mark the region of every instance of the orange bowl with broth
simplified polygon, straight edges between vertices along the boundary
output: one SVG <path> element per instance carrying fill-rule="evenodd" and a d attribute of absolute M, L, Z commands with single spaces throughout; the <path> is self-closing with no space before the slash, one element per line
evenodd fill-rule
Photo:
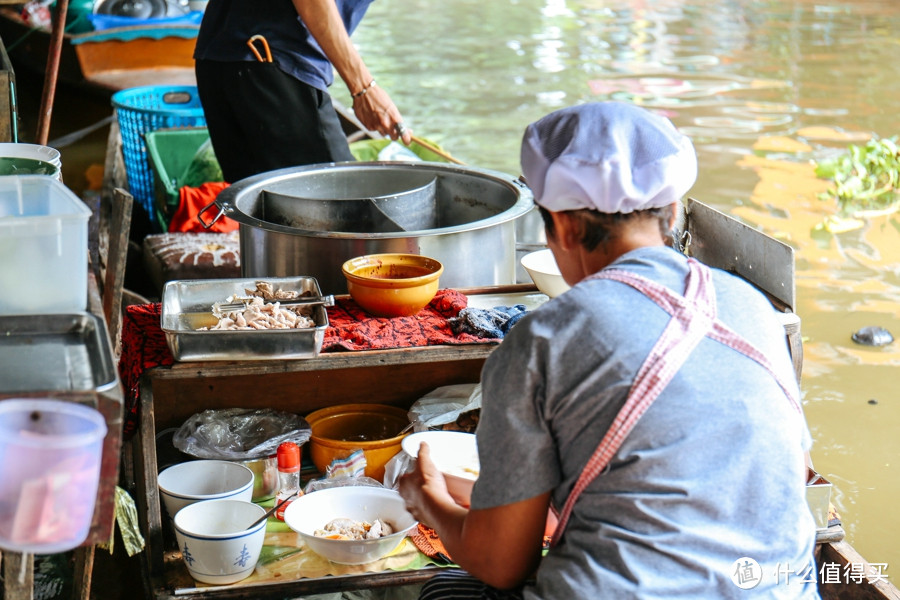
<path fill-rule="evenodd" d="M 415 254 L 396 253 L 367 255 L 347 260 L 341 268 L 346 279 L 349 295 L 368 313 L 378 317 L 397 317 L 414 315 L 424 308 L 434 297 L 438 289 L 440 275 L 443 271 L 443 265 L 435 259 Z"/>
<path fill-rule="evenodd" d="M 395 406 L 359 403 L 333 406 L 314 411 L 305 417 L 311 428 L 309 444 L 310 458 L 322 474 L 334 459 L 348 457 L 354 450 L 362 450 L 366 459 L 365 476 L 383 481 L 385 464 L 402 450 L 401 443 L 408 432 L 400 433 L 409 423 L 407 411 Z"/>

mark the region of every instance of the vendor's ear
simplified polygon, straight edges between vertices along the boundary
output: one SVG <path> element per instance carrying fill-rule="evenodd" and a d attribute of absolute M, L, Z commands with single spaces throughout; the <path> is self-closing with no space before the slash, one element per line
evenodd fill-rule
<path fill-rule="evenodd" d="M 680 226 L 680 224 L 682 213 L 682 204 L 679 202 L 675 202 L 671 204 L 671 210 L 669 218 L 669 231 L 673 231 L 678 226 Z"/>
<path fill-rule="evenodd" d="M 562 211 L 558 212 L 549 212 L 553 220 L 555 235 L 555 241 L 563 250 L 570 250 L 580 244 L 583 224 L 571 211 Z"/>

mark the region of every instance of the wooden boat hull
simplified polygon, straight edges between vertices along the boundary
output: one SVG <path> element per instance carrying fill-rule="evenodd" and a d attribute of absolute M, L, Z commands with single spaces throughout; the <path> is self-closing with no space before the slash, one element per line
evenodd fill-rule
<path fill-rule="evenodd" d="M 117 90 L 146 85 L 193 85 L 195 81 L 192 57 L 199 25 L 166 26 L 143 25 L 132 27 L 123 27 L 96 32 L 64 36 L 60 57 L 58 80 L 61 84 L 74 86 L 108 97 Z M 34 30 L 11 8 L 0 8 L 0 36 L 16 71 L 43 78 L 50 49 L 50 32 L 46 30 Z"/>
<path fill-rule="evenodd" d="M 819 592 L 822 600 L 900 600 L 900 590 L 887 580 L 888 571 L 881 572 L 869 563 L 846 541 L 842 540 L 817 545 L 817 559 L 820 565 L 826 565 L 833 570 L 833 578 L 825 579 L 819 574 Z M 847 570 L 856 573 L 864 573 L 864 576 L 856 580 L 848 580 Z"/>
<path fill-rule="evenodd" d="M 196 41 L 196 27 L 183 33 L 194 33 L 191 37 L 167 36 L 160 39 L 140 37 L 128 40 L 108 39 L 97 41 L 84 41 L 74 45 L 83 79 L 91 84 L 114 91 L 144 85 L 195 85 L 193 53 Z"/>

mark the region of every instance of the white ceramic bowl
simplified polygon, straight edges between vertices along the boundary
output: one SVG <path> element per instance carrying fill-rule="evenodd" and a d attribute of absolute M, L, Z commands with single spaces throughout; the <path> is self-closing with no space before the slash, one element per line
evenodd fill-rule
<path fill-rule="evenodd" d="M 235 462 L 219 460 L 195 460 L 172 465 L 158 474 L 158 487 L 166 510 L 171 519 L 182 508 L 193 503 L 206 500 L 240 500 L 250 502 L 253 494 L 254 478 L 253 471 L 246 466 Z"/>
<path fill-rule="evenodd" d="M 455 431 L 425 431 L 409 435 L 402 442 L 402 450 L 411 457 L 417 457 L 420 443 L 427 442 L 430 448 L 432 460 L 444 476 L 448 491 L 458 504 L 469 507 L 472 488 L 478 476 L 480 466 L 475 434 Z"/>
<path fill-rule="evenodd" d="M 250 525 L 265 514 L 265 508 L 248 501 L 234 500 L 210 500 L 191 504 L 178 511 L 174 519 L 176 539 L 184 561 L 192 577 L 199 582 L 214 584 L 231 584 L 246 578 L 252 573 L 259 558 L 264 541 L 267 521 L 265 519 L 250 530 Z"/>
<path fill-rule="evenodd" d="M 367 486 L 344 486 L 315 491 L 295 499 L 285 511 L 284 521 L 293 530 L 299 533 L 311 550 L 333 562 L 343 564 L 365 564 L 382 558 L 394 550 L 417 524 L 416 520 L 406 511 L 405 502 L 398 492 L 390 489 Z M 378 517 L 393 526 L 395 533 L 384 537 L 368 540 L 345 540 L 329 539 L 313 535 L 314 531 L 321 528 L 336 518 L 347 518 L 357 521 L 372 521 Z"/>
<path fill-rule="evenodd" d="M 525 255 L 521 259 L 522 265 L 540 291 L 552 298 L 558 296 L 571 288 L 563 279 L 551 250 L 546 248 Z"/>

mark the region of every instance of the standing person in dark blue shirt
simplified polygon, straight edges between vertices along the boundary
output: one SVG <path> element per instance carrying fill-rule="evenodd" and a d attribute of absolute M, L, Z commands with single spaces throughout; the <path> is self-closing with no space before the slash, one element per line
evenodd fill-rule
<path fill-rule="evenodd" d="M 336 70 L 352 95 L 354 112 L 365 127 L 409 144 L 412 133 L 403 125 L 401 114 L 385 90 L 379 87 L 350 39 L 372 0 L 210 0 L 203 18 L 194 55 L 198 89 L 210 133 L 211 141 L 226 181 L 233 182 L 255 174 L 289 166 L 354 160 L 327 90 Z M 268 47 L 259 41 L 247 44 L 254 35 L 264 37 Z"/>

